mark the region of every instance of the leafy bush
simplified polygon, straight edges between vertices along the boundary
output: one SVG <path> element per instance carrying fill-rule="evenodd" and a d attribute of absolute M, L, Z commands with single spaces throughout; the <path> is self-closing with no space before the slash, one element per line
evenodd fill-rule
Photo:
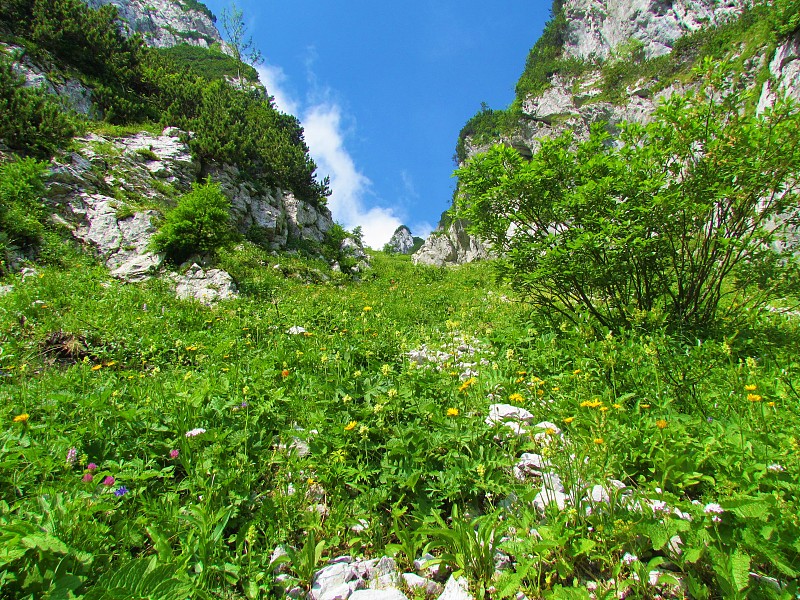
<path fill-rule="evenodd" d="M 739 113 L 744 97 L 737 84 L 722 86 L 727 69 L 709 66 L 700 92 L 673 98 L 659 108 L 654 122 L 647 126 L 623 125 L 619 148 L 600 125 L 593 128 L 590 140 L 576 144 L 571 132 L 545 142 L 529 164 L 512 149 L 497 146 L 458 171 L 462 193 L 458 199 L 459 209 L 472 223 L 474 231 L 506 255 L 501 272 L 538 306 L 575 318 L 585 308 L 603 325 L 615 328 L 630 327 L 645 316 L 662 316 L 673 327 L 696 329 L 714 322 L 721 300 L 738 274 L 768 263 L 781 274 L 795 267 L 790 251 L 776 250 L 790 220 L 797 216 L 795 175 L 800 168 L 800 131 L 796 109 L 783 102 L 760 117 Z"/>
<path fill-rule="evenodd" d="M 176 207 L 167 213 L 164 223 L 152 240 L 153 248 L 165 252 L 168 260 L 175 263 L 181 263 L 194 253 L 212 254 L 233 240 L 233 232 L 230 220 L 230 202 L 220 189 L 219 184 L 213 183 L 209 179 L 203 184 L 195 184 L 192 190 L 179 199 Z"/>

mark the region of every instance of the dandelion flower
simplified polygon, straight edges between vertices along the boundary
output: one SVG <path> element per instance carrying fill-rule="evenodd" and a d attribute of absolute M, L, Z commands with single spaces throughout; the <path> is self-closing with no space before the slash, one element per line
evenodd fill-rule
<path fill-rule="evenodd" d="M 563 421 L 564 423 L 569 424 L 573 422 L 575 418 L 576 417 L 566 417 L 568 418 L 564 418 Z"/>
<path fill-rule="evenodd" d="M 462 383 L 462 384 L 459 388 L 459 392 L 463 392 L 476 383 L 477 383 L 477 379 L 474 377 L 470 377 Z"/>
<path fill-rule="evenodd" d="M 196 428 L 186 432 L 185 436 L 188 438 L 195 437 L 202 434 L 206 432 L 206 429 L 202 428 Z"/>
<path fill-rule="evenodd" d="M 598 445 L 600 445 L 604 444 L 604 439 L 600 437 L 594 439 L 594 443 Z"/>
<path fill-rule="evenodd" d="M 364 306 L 362 310 L 364 312 L 369 312 L 373 310 L 371 306 Z"/>
<path fill-rule="evenodd" d="M 747 397 L 747 398 L 750 402 L 757 403 L 762 401 L 763 400 L 762 396 L 757 394 L 749 393 Z"/>
<path fill-rule="evenodd" d="M 449 417 L 454 417 L 459 415 L 459 409 L 457 408 L 452 408 L 452 407 L 447 409 L 446 414 Z"/>
<path fill-rule="evenodd" d="M 509 401 L 513 402 L 517 402 L 520 403 L 524 401 L 524 397 L 519 393 L 512 393 L 509 397 Z"/>
<path fill-rule="evenodd" d="M 744 390 L 750 392 L 754 392 L 757 388 L 758 387 L 754 384 L 747 384 L 749 385 L 745 385 Z"/>
<path fill-rule="evenodd" d="M 581 373 L 581 369 L 577 369 L 573 371 L 573 375 L 577 375 Z"/>
<path fill-rule="evenodd" d="M 17 415 L 13 418 L 13 422 L 18 423 L 24 423 L 28 421 L 30 417 L 31 416 L 27 413 L 22 413 L 18 415 Z"/>
<path fill-rule="evenodd" d="M 655 423 L 656 427 L 663 430 L 667 427 L 668 423 L 665 419 L 658 419 Z"/>
<path fill-rule="evenodd" d="M 649 404 L 640 404 L 640 408 L 647 409 L 649 409 L 651 405 Z"/>
<path fill-rule="evenodd" d="M 357 421 L 353 420 L 348 423 L 344 428 L 345 431 L 350 431 L 354 429 L 357 425 Z"/>
<path fill-rule="evenodd" d="M 102 364 L 96 364 L 98 365 L 94 365 L 91 369 L 92 371 L 96 371 L 101 369 L 102 368 Z"/>

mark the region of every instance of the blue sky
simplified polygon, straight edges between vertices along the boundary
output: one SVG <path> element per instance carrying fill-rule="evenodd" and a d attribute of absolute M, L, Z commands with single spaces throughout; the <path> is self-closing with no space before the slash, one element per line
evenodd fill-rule
<path fill-rule="evenodd" d="M 552 0 L 529 0 L 495 3 L 471 0 L 381 2 L 374 0 L 277 2 L 270 0 L 237 0 L 252 38 L 266 60 L 260 69 L 261 78 L 281 109 L 300 118 L 319 173 L 331 176 L 333 195 L 328 203 L 336 220 L 349 229 L 361 224 L 366 244 L 380 249 L 399 225 L 408 225 L 414 235 L 425 237 L 437 224 L 440 214 L 450 206 L 455 181 L 453 156 L 459 131 L 484 101 L 494 108 L 506 108 L 514 98 L 514 86 L 523 69 L 528 52 L 538 38 L 549 15 Z M 206 0 L 205 4 L 218 16 L 231 5 L 230 0 Z"/>

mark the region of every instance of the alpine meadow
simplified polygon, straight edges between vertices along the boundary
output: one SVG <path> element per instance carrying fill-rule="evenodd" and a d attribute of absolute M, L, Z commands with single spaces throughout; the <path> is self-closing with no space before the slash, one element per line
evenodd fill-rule
<path fill-rule="evenodd" d="M 0 6 L 0 598 L 62 600 L 307 598 L 312 600 L 623 599 L 800 599 L 800 187 L 800 1 L 554 0 L 545 30 L 532 47 L 510 106 L 495 110 L 484 104 L 456 138 L 456 187 L 450 208 L 424 243 L 402 225 L 381 251 L 365 247 L 363 229 L 345 230 L 331 211 L 334 183 L 319 174 L 299 118 L 281 112 L 258 76 L 263 57 L 247 33 L 247 15 L 233 3 L 219 21 L 197 0 L 4 0 Z"/>

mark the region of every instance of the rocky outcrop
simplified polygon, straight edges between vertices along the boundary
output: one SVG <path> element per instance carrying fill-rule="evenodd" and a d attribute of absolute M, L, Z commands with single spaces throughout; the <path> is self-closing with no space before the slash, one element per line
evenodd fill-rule
<path fill-rule="evenodd" d="M 638 50 L 639 59 L 667 54 L 679 38 L 703 27 L 712 26 L 737 17 L 752 4 L 752 0 L 674 0 L 565 0 L 562 10 L 566 21 L 562 56 L 601 61 L 618 59 Z M 521 99 L 522 117 L 514 133 L 492 141 L 466 139 L 465 146 L 468 157 L 485 151 L 491 143 L 504 143 L 517 149 L 523 156 L 530 157 L 540 149 L 540 139 L 556 137 L 569 130 L 579 139 L 587 139 L 592 124 L 604 122 L 613 134 L 622 122 L 649 123 L 661 102 L 673 94 L 685 94 L 691 85 L 677 78 L 673 81 L 640 80 L 624 90 L 618 90 L 613 102 L 604 99 L 602 69 L 588 67 L 579 75 L 553 74 L 548 88 L 540 94 Z M 764 69 L 768 66 L 771 79 L 763 83 L 758 108 L 759 112 L 774 104 L 779 93 L 800 101 L 800 31 L 786 40 L 769 56 L 757 53 L 743 63 L 742 81 L 752 86 L 759 82 Z M 456 244 L 465 249 L 479 245 L 478 240 L 462 235 L 460 240 L 429 239 L 420 255 L 431 264 L 448 264 L 447 254 L 453 255 Z M 440 237 L 445 233 L 438 229 L 435 235 Z M 472 254 L 464 252 L 465 260 Z"/>
<path fill-rule="evenodd" d="M 204 47 L 223 42 L 220 35 L 214 24 L 215 20 L 208 9 L 196 2 L 191 3 L 178 0 L 85 0 L 90 7 L 95 8 L 110 4 L 116 7 L 127 34 L 141 34 L 148 45 L 155 47 L 169 47 L 184 43 Z M 200 6 L 193 9 L 192 4 Z"/>
<path fill-rule="evenodd" d="M 167 128 L 159 134 L 142 132 L 129 136 L 114 136 L 91 134 L 75 140 L 76 150 L 52 164 L 48 196 L 55 220 L 71 231 L 74 237 L 93 248 L 116 277 L 131 281 L 139 281 L 150 276 L 160 268 L 164 257 L 147 250 L 157 222 L 166 207 L 174 205 L 178 196 L 190 190 L 192 184 L 202 178 L 200 165 L 192 156 L 188 143 L 189 134 L 174 128 Z M 260 188 L 254 180 L 244 175 L 233 165 L 210 165 L 207 175 L 220 183 L 222 191 L 231 199 L 233 221 L 241 233 L 254 237 L 274 250 L 284 249 L 291 238 L 321 242 L 332 223 L 330 212 L 324 206 L 316 207 L 296 199 L 291 193 L 278 189 Z"/>
<path fill-rule="evenodd" d="M 564 54 L 568 57 L 605 59 L 625 47 L 639 46 L 644 57 L 649 58 L 669 53 L 678 39 L 701 28 L 716 25 L 740 14 L 745 7 L 753 3 L 748 0 L 627 0 L 567 0 L 562 6 L 568 25 L 565 37 Z"/>
<path fill-rule="evenodd" d="M 410 254 L 413 252 L 415 243 L 414 239 L 409 228 L 403 225 L 397 228 L 388 243 L 387 247 L 390 252 L 401 254 Z"/>
<path fill-rule="evenodd" d="M 757 111 L 762 112 L 767 108 L 773 106 L 779 94 L 787 96 L 796 102 L 800 102 L 800 30 L 777 48 L 769 65 L 769 74 L 774 79 L 765 81 L 762 88 Z"/>
<path fill-rule="evenodd" d="M 422 246 L 412 257 L 413 263 L 435 266 L 439 267 L 467 263 L 491 257 L 490 251 L 476 238 L 472 236 L 466 231 L 464 220 L 455 220 L 446 228 L 437 228 L 426 240 Z"/>
<path fill-rule="evenodd" d="M 56 69 L 53 65 L 49 65 L 45 68 L 31 60 L 22 47 L 11 44 L 0 43 L 0 53 L 4 54 L 11 58 L 13 71 L 19 76 L 25 80 L 23 85 L 27 87 L 40 88 L 46 93 L 59 97 L 66 108 L 79 114 L 91 117 L 95 117 L 91 90 L 80 81 Z"/>

